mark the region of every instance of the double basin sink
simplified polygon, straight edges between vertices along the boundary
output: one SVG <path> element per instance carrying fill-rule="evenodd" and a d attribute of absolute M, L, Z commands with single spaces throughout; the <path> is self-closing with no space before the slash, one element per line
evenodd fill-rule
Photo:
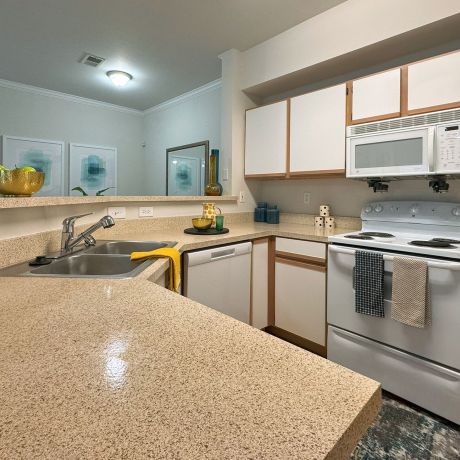
<path fill-rule="evenodd" d="M 131 261 L 130 256 L 131 252 L 146 252 L 161 248 L 175 246 L 176 242 L 164 241 L 101 241 L 94 246 L 75 253 L 58 258 L 46 265 L 30 267 L 27 262 L 1 271 L 3 276 L 35 276 L 81 278 L 127 278 L 136 276 L 151 264 L 156 259 L 152 258 L 139 261 Z"/>

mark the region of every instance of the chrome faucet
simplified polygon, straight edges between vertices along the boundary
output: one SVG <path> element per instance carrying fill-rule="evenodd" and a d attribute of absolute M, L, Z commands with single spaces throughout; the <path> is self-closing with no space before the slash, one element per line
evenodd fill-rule
<path fill-rule="evenodd" d="M 65 255 L 73 251 L 76 246 L 83 241 L 86 247 L 96 245 L 96 240 L 91 234 L 101 227 L 105 228 L 109 228 L 115 225 L 115 221 L 111 216 L 107 215 L 101 218 L 99 221 L 92 225 L 77 236 L 74 235 L 74 227 L 76 219 L 93 214 L 91 213 L 68 217 L 62 222 L 63 226 L 61 238 L 61 255 Z"/>

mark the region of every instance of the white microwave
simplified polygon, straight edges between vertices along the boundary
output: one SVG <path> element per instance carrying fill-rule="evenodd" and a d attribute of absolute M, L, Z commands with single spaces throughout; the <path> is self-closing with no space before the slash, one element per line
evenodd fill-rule
<path fill-rule="evenodd" d="M 408 117 L 381 122 L 352 126 L 347 129 L 346 158 L 346 175 L 350 178 L 358 178 L 420 176 L 460 174 L 460 120 L 449 123 L 437 123 L 432 121 L 445 121 L 447 114 L 451 117 L 460 115 L 460 111 L 456 110 L 418 116 Z"/>

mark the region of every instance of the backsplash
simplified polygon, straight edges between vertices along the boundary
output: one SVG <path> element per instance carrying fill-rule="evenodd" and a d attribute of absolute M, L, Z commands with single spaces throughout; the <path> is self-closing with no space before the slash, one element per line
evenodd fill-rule
<path fill-rule="evenodd" d="M 436 193 L 429 189 L 427 180 L 403 180 L 390 182 L 389 191 L 385 193 L 375 193 L 368 187 L 366 182 L 348 179 L 312 179 L 308 180 L 291 180 L 287 181 L 271 180 L 263 182 L 260 189 L 256 194 L 256 201 L 266 201 L 277 205 L 281 212 L 288 213 L 302 213 L 313 214 L 317 213 L 320 205 L 327 204 L 331 206 L 332 215 L 359 217 L 361 209 L 366 203 L 374 201 L 403 200 L 453 202 L 460 202 L 460 180 L 449 180 L 450 187 L 449 192 L 444 194 Z M 311 199 L 309 206 L 304 203 L 304 192 L 310 193 Z"/>

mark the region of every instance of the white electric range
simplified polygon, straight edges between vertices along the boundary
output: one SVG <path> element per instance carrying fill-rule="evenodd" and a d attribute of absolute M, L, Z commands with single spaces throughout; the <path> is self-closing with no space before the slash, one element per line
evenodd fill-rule
<path fill-rule="evenodd" d="M 383 388 L 450 420 L 460 424 L 460 203 L 389 201 L 368 204 L 362 211 L 362 230 L 331 237 L 328 253 L 328 293 L 327 308 L 328 330 L 328 358 L 381 382 Z M 393 261 L 395 257 L 411 257 L 426 260 L 428 267 L 428 284 L 432 324 L 422 329 L 408 326 L 391 319 L 391 297 Z M 355 292 L 353 286 L 353 271 L 356 250 L 372 251 L 382 253 L 385 265 L 384 284 L 385 317 L 381 318 L 355 313 Z"/>

